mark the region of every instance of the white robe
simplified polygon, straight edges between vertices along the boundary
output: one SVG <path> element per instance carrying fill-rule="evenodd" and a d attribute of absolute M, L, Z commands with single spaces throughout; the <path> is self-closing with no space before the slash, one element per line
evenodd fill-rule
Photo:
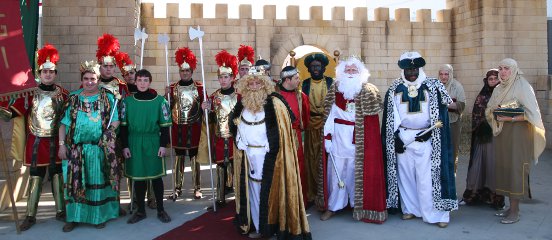
<path fill-rule="evenodd" d="M 266 132 L 266 127 L 265 123 L 254 125 L 247 125 L 242 120 L 238 126 L 238 131 L 236 136 L 238 149 L 243 150 L 246 156 L 246 164 L 249 164 L 249 180 L 248 184 L 249 188 L 249 199 L 251 211 L 251 218 L 258 233 L 259 231 L 259 210 L 260 198 L 261 182 L 255 181 L 252 179 L 262 179 L 263 167 L 266 153 L 269 151 L 269 145 Z M 265 117 L 265 112 L 252 113 L 245 108 L 241 115 L 247 122 L 257 122 L 263 120 Z"/>
<path fill-rule="evenodd" d="M 425 142 L 418 142 L 414 141 L 416 134 L 430 126 L 430 114 L 428 98 L 429 94 L 425 90 L 426 101 L 420 102 L 421 106 L 420 111 L 415 113 L 408 112 L 408 102 L 402 102 L 400 93 L 394 96 L 395 100 L 394 112 L 395 118 L 395 128 L 400 130 L 399 136 L 406 146 L 405 152 L 401 154 L 397 154 L 398 174 L 398 180 L 399 190 L 401 194 L 401 206 L 403 214 L 413 214 L 418 217 L 422 217 L 423 221 L 428 223 L 449 222 L 449 212 L 437 210 L 433 206 L 431 170 L 431 139 Z"/>
<path fill-rule="evenodd" d="M 332 135 L 331 145 L 331 149 L 328 154 L 327 163 L 327 180 L 328 186 L 326 186 L 329 194 L 328 199 L 328 210 L 335 211 L 342 209 L 349 203 L 351 207 L 354 207 L 355 185 L 354 177 L 355 167 L 355 144 L 353 144 L 354 136 L 354 126 L 335 123 L 333 119 L 340 119 L 352 122 L 355 122 L 355 114 L 354 110 L 350 112 L 342 110 L 335 104 L 333 104 L 324 126 L 324 136 Z M 338 188 L 338 179 L 336 173 L 336 168 L 341 179 L 345 184 L 345 188 Z M 335 169 L 334 166 L 332 161 L 335 161 Z"/>

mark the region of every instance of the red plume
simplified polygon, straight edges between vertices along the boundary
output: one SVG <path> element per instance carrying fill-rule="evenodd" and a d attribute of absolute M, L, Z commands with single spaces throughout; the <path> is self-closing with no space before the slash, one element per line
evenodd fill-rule
<path fill-rule="evenodd" d="M 240 47 L 238 50 L 238 59 L 240 63 L 245 57 L 251 64 L 254 64 L 254 54 L 255 56 L 254 49 L 250 46 L 244 45 L 240 45 Z"/>
<path fill-rule="evenodd" d="M 237 63 L 238 65 L 237 57 L 229 53 L 225 50 L 223 50 L 216 54 L 215 59 L 219 67 L 223 66 L 231 68 L 233 73 L 233 76 L 237 76 L 238 68 Z"/>
<path fill-rule="evenodd" d="M 131 65 L 133 63 L 132 60 L 129 55 L 125 52 L 118 52 L 115 56 L 116 62 L 118 67 L 121 69 L 125 66 L 127 65 Z"/>
<path fill-rule="evenodd" d="M 104 34 L 98 38 L 97 43 L 98 47 L 97 51 L 96 56 L 99 61 L 101 61 L 103 56 L 113 56 L 119 51 L 120 47 L 119 40 L 112 35 L 110 34 Z"/>
<path fill-rule="evenodd" d="M 55 64 L 58 62 L 59 58 L 58 50 L 52 45 L 50 44 L 45 44 L 44 47 L 37 52 L 38 54 L 37 62 L 38 66 L 40 66 L 45 63 L 48 58 L 49 58 L 51 63 Z"/>
<path fill-rule="evenodd" d="M 197 61 L 196 57 L 192 51 L 189 48 L 185 47 L 183 48 L 179 48 L 175 53 L 175 60 L 179 67 L 185 62 L 189 65 L 193 72 L 196 69 Z"/>

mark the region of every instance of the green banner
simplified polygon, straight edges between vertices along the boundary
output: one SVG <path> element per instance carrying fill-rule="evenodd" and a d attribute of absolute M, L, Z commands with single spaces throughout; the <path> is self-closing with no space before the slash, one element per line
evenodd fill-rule
<path fill-rule="evenodd" d="M 34 74 L 35 66 L 35 53 L 37 50 L 38 22 L 39 24 L 39 0 L 20 0 L 21 21 L 22 23 L 23 34 L 27 55 L 32 68 Z"/>

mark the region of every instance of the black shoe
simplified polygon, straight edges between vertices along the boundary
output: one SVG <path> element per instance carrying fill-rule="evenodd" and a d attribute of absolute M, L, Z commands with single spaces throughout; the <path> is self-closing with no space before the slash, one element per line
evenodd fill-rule
<path fill-rule="evenodd" d="M 161 211 L 157 213 L 157 217 L 161 222 L 166 223 L 170 222 L 171 220 L 170 216 L 164 211 Z"/>
<path fill-rule="evenodd" d="M 136 212 L 135 214 L 131 216 L 132 217 L 128 219 L 127 224 L 133 224 L 145 219 L 147 217 L 145 213 Z"/>
<path fill-rule="evenodd" d="M 96 224 L 95 227 L 97 229 L 102 229 L 106 227 L 106 222 L 102 222 L 104 223 Z"/>
<path fill-rule="evenodd" d="M 25 231 L 31 228 L 36 222 L 36 218 L 31 216 L 26 216 L 26 217 L 23 221 L 19 227 L 21 231 Z"/>
<path fill-rule="evenodd" d="M 68 222 L 63 226 L 62 231 L 65 232 L 71 232 L 77 225 L 77 223 L 75 222 Z"/>
<path fill-rule="evenodd" d="M 226 206 L 226 202 L 224 201 L 218 201 L 218 199 L 215 203 L 217 210 L 225 207 Z M 207 206 L 207 211 L 212 211 L 214 210 L 212 205 L 208 207 Z"/>

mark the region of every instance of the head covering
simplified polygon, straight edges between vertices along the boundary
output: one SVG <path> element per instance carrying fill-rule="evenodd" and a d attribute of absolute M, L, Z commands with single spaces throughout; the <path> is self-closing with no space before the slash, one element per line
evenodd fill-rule
<path fill-rule="evenodd" d="M 309 68 L 312 61 L 319 61 L 322 65 L 324 67 L 328 65 L 329 64 L 329 60 L 325 54 L 321 53 L 315 53 L 311 55 L 310 55 L 305 58 L 304 63 L 307 68 Z"/>
<path fill-rule="evenodd" d="M 123 76 L 124 75 L 128 74 L 130 71 L 134 70 L 135 71 L 136 70 L 136 66 L 133 62 L 129 55 L 125 52 L 118 52 L 115 56 L 116 62 Z"/>
<path fill-rule="evenodd" d="M 100 74 L 99 67 L 100 67 L 98 63 L 92 60 L 93 61 L 86 61 L 81 63 L 80 67 L 79 71 L 80 69 L 81 74 L 83 74 L 86 72 L 90 72 L 94 73 L 99 76 Z"/>
<path fill-rule="evenodd" d="M 452 65 L 448 64 L 445 64 L 441 65 L 438 71 L 440 73 L 441 71 L 445 71 L 449 73 L 449 81 L 445 84 L 447 91 L 450 89 L 448 89 L 451 84 L 452 81 L 450 80 L 454 79 L 454 76 L 453 69 Z"/>
<path fill-rule="evenodd" d="M 119 40 L 112 35 L 110 34 L 104 34 L 98 38 L 97 43 L 98 48 L 96 54 L 97 60 L 98 58 L 98 63 L 101 64 L 111 63 L 115 64 L 115 56 L 118 51 L 119 51 L 120 47 Z"/>
<path fill-rule="evenodd" d="M 269 71 L 270 71 L 271 67 L 271 65 L 268 61 L 263 59 L 260 59 L 255 62 L 255 66 L 259 68 L 260 67 L 262 67 L 264 70 Z"/>
<path fill-rule="evenodd" d="M 424 67 L 426 63 L 425 61 L 422 57 L 420 53 L 416 52 L 404 52 L 400 57 L 399 62 L 398 60 L 398 65 L 401 69 L 418 68 Z"/>
<path fill-rule="evenodd" d="M 233 55 L 229 53 L 225 50 L 223 50 L 216 54 L 215 59 L 219 67 L 217 71 L 218 76 L 220 76 L 226 74 L 230 74 L 234 76 L 237 76 L 238 69 L 236 56 Z"/>
<path fill-rule="evenodd" d="M 193 71 L 195 70 L 197 65 L 197 61 L 196 57 L 192 51 L 189 48 L 185 47 L 183 48 L 179 48 L 175 53 L 175 62 L 178 64 L 179 70 L 191 69 Z"/>
<path fill-rule="evenodd" d="M 483 80 L 484 85 L 476 98 L 473 106 L 472 117 L 472 135 L 479 138 L 479 142 L 485 143 L 489 142 L 492 138 L 492 130 L 488 124 L 485 115 L 485 111 L 488 102 L 496 85 L 491 87 L 488 83 L 488 78 L 493 75 L 498 77 L 498 73 L 497 69 L 490 69 L 486 74 L 486 76 Z"/>
<path fill-rule="evenodd" d="M 529 157 L 536 163 L 538 162 L 538 158 L 544 149 L 546 144 L 545 135 L 545 129 L 542 120 L 541 115 L 534 91 L 532 87 L 522 75 L 523 73 L 518 67 L 517 62 L 511 58 L 506 58 L 499 63 L 499 67 L 508 67 L 511 71 L 511 75 L 506 79 L 498 78 L 502 81 L 494 90 L 492 95 L 488 103 L 488 107 L 486 113 L 487 121 L 490 123 L 493 130 L 493 135 L 497 136 L 501 133 L 504 122 L 497 122 L 492 112 L 500 106 L 518 106 L 524 109 L 525 118 L 534 128 L 533 143 L 534 149 L 534 155 Z"/>
<path fill-rule="evenodd" d="M 254 49 L 250 46 L 244 45 L 240 45 L 240 47 L 238 50 L 238 56 L 239 66 L 245 65 L 250 66 L 252 66 L 254 61 L 254 54 L 255 56 Z"/>
<path fill-rule="evenodd" d="M 280 78 L 281 78 L 280 82 L 284 82 L 282 81 L 286 78 L 294 77 L 293 76 L 299 73 L 298 69 L 292 66 L 287 66 L 283 68 L 280 74 Z"/>
<path fill-rule="evenodd" d="M 58 50 L 52 45 L 50 44 L 45 44 L 43 48 L 37 51 L 38 56 L 37 59 L 37 65 L 39 66 L 39 70 L 47 69 L 48 70 L 56 70 L 56 63 L 58 62 L 59 58 Z"/>

